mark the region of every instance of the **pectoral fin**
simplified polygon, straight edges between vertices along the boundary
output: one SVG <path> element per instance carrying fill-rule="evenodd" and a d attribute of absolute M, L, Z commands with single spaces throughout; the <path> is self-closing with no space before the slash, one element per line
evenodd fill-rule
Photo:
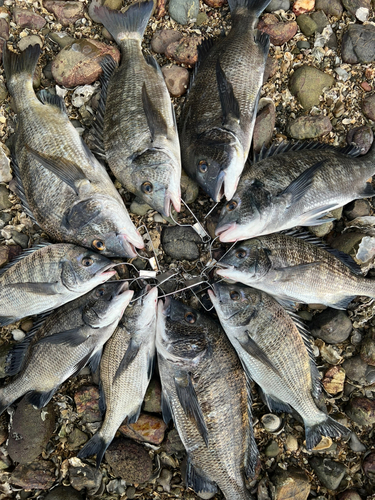
<path fill-rule="evenodd" d="M 310 188 L 313 182 L 315 173 L 325 164 L 325 160 L 323 160 L 318 162 L 309 168 L 300 175 L 281 193 L 277 196 L 287 198 L 288 202 L 288 207 L 294 203 L 298 202 L 307 192 Z"/>
<path fill-rule="evenodd" d="M 58 288 L 58 282 L 51 283 L 39 282 L 33 283 L 27 282 L 23 283 L 13 283 L 6 286 L 21 290 L 25 292 L 33 293 L 41 295 L 55 295 L 59 293 Z"/>
<path fill-rule="evenodd" d="M 322 265 L 320 261 L 316 261 L 316 262 L 280 268 L 275 268 L 272 274 L 273 278 L 273 281 L 282 282 L 292 282 L 301 278 L 304 273 L 313 271 L 317 273 L 321 272 L 321 265 Z"/>
<path fill-rule="evenodd" d="M 275 373 L 280 376 L 279 372 L 263 349 L 262 349 L 258 345 L 250 336 L 249 332 L 246 331 L 247 336 L 245 341 L 239 340 L 239 342 L 243 348 L 249 355 L 268 367 Z"/>
<path fill-rule="evenodd" d="M 218 88 L 220 99 L 223 117 L 223 124 L 227 123 L 231 117 L 240 120 L 240 109 L 239 104 L 234 94 L 232 84 L 228 81 L 224 72 L 221 66 L 219 58 L 217 59 L 216 68 L 216 73 Z"/>
<path fill-rule="evenodd" d="M 43 338 L 34 344 L 35 346 L 39 344 L 67 345 L 74 347 L 80 345 L 87 340 L 87 336 L 81 333 L 83 325 L 82 326 L 72 329 L 52 334 L 52 335 Z"/>
<path fill-rule="evenodd" d="M 155 107 L 147 92 L 145 82 L 142 87 L 142 102 L 147 121 L 150 130 L 151 138 L 153 142 L 157 134 L 158 135 L 167 136 L 168 132 L 168 127 L 166 122 L 164 118 L 161 114 L 159 110 Z"/>
<path fill-rule="evenodd" d="M 120 377 L 129 366 L 138 354 L 140 347 L 140 345 L 135 342 L 134 339 L 131 339 L 126 352 L 118 368 L 114 377 L 114 381 Z"/>

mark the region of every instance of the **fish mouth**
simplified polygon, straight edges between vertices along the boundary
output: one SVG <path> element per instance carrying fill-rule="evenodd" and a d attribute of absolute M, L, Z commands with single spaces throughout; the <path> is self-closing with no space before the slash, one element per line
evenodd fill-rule
<path fill-rule="evenodd" d="M 238 239 L 235 234 L 234 236 L 233 236 L 238 226 L 236 222 L 231 222 L 233 223 L 228 223 L 223 225 L 216 228 L 215 233 L 216 236 L 219 236 L 220 241 L 225 242 L 234 242 L 238 240 Z"/>
<path fill-rule="evenodd" d="M 181 198 L 179 192 L 178 194 L 168 191 L 166 194 L 165 199 L 164 208 L 161 213 L 162 213 L 162 215 L 166 217 L 170 217 L 171 213 L 171 206 L 172 208 L 172 205 L 176 212 L 180 212 L 181 208 Z"/>
<path fill-rule="evenodd" d="M 122 233 L 117 235 L 119 241 L 126 255 L 126 257 L 131 258 L 137 257 L 137 253 L 135 249 L 137 248 L 141 249 L 144 248 L 144 242 L 142 236 L 136 231 L 134 236 L 130 236 L 127 234 Z"/>
<path fill-rule="evenodd" d="M 213 199 L 216 203 L 219 202 L 224 195 L 225 190 L 224 187 L 224 182 L 226 173 L 222 170 L 218 175 L 213 195 Z"/>
<path fill-rule="evenodd" d="M 147 285 L 148 290 L 146 290 L 147 292 L 146 296 L 144 296 L 143 301 L 143 303 L 147 305 L 147 308 L 155 310 L 157 304 L 158 292 L 158 288 L 156 287 L 151 288 L 151 286 Z"/>

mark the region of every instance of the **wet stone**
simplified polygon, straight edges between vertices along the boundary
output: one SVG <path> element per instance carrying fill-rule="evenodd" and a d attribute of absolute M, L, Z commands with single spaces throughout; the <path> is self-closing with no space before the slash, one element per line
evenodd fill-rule
<path fill-rule="evenodd" d="M 169 13 L 172 19 L 181 25 L 185 25 L 192 21 L 196 20 L 199 10 L 199 0 L 169 0 Z"/>
<path fill-rule="evenodd" d="M 298 500 L 306 500 L 310 492 L 310 486 L 308 478 L 302 470 L 292 467 L 285 471 L 277 471 L 272 478 L 272 482 L 275 487 L 275 500 L 285 500 L 289 499 Z"/>
<path fill-rule="evenodd" d="M 274 45 L 278 46 L 282 45 L 293 38 L 296 33 L 297 33 L 298 27 L 297 23 L 294 21 L 281 22 L 274 14 L 265 14 L 260 20 L 257 27 L 261 32 L 267 33 L 270 37 L 270 42 Z"/>
<path fill-rule="evenodd" d="M 347 135 L 347 144 L 355 144 L 360 150 L 361 155 L 365 154 L 369 151 L 374 139 L 372 130 L 370 126 L 366 125 L 354 128 L 349 131 Z"/>
<path fill-rule="evenodd" d="M 296 20 L 299 27 L 303 34 L 308 37 L 312 36 L 317 30 L 318 26 L 314 20 L 313 21 L 312 17 L 307 14 L 300 14 L 302 15 L 298 16 Z"/>
<path fill-rule="evenodd" d="M 279 10 L 283 10 L 285 11 L 289 10 L 290 6 L 290 1 L 288 0 L 271 0 L 271 1 L 264 11 L 269 12 L 274 12 Z"/>
<path fill-rule="evenodd" d="M 362 104 L 362 111 L 364 115 L 368 118 L 373 121 L 375 121 L 375 94 L 374 94 L 367 96 L 363 99 Z"/>
<path fill-rule="evenodd" d="M 46 24 L 46 20 L 41 16 L 31 10 L 15 7 L 13 10 L 13 19 L 16 24 L 22 28 L 39 29 L 43 28 Z"/>
<path fill-rule="evenodd" d="M 100 471 L 93 467 L 83 462 L 75 457 L 69 460 L 69 477 L 71 486 L 76 490 L 81 491 L 86 489 L 88 495 L 92 495 L 96 493 L 101 485 L 102 479 L 102 475 Z"/>
<path fill-rule="evenodd" d="M 199 250 L 197 244 L 202 243 L 202 241 L 200 237 L 192 227 L 173 226 L 175 227 L 164 227 L 161 236 L 162 245 L 165 252 L 171 257 L 179 260 L 183 259 L 192 260 L 199 258 Z"/>
<path fill-rule="evenodd" d="M 345 373 L 344 369 L 340 366 L 333 366 L 327 370 L 324 375 L 322 382 L 325 390 L 330 394 L 337 394 L 343 391 L 345 378 Z"/>
<path fill-rule="evenodd" d="M 319 338 L 330 344 L 335 344 L 343 342 L 349 337 L 352 330 L 352 324 L 346 312 L 329 308 L 318 315 L 315 315 L 310 328 L 312 334 L 315 338 Z"/>
<path fill-rule="evenodd" d="M 95 386 L 82 386 L 74 395 L 74 399 L 76 406 L 76 410 L 78 414 L 81 418 L 81 423 L 88 423 L 97 422 L 102 420 L 101 414 L 99 408 L 99 389 Z"/>
<path fill-rule="evenodd" d="M 352 420 L 359 425 L 364 427 L 371 426 L 375 424 L 375 400 L 371 400 L 367 398 L 363 397 L 357 397 L 350 400 L 348 406 L 346 410 L 346 415 Z"/>
<path fill-rule="evenodd" d="M 354 17 L 356 17 L 359 21 L 364 22 L 368 20 L 370 8 L 371 8 L 371 0 L 342 0 L 343 5 L 346 10 Z"/>
<path fill-rule="evenodd" d="M 322 10 L 326 15 L 328 15 L 336 17 L 340 19 L 342 15 L 343 11 L 343 7 L 341 1 L 342 0 L 316 0 L 315 4 L 315 8 L 318 12 L 318 10 Z"/>
<path fill-rule="evenodd" d="M 347 490 L 341 494 L 338 498 L 338 500 L 362 500 L 361 496 L 356 492 L 353 490 Z"/>
<path fill-rule="evenodd" d="M 144 399 L 143 408 L 144 412 L 157 413 L 161 413 L 161 387 L 159 379 L 155 378 L 152 378 L 147 389 Z"/>
<path fill-rule="evenodd" d="M 310 15 L 311 19 L 315 22 L 317 26 L 316 30 L 318 33 L 322 33 L 323 29 L 329 24 L 329 20 L 325 14 L 322 10 L 318 10 L 320 11 L 312 12 Z"/>
<path fill-rule="evenodd" d="M 179 97 L 186 93 L 188 87 L 189 81 L 189 71 L 185 68 L 175 65 L 170 66 L 164 66 L 161 68 L 169 92 L 172 97 Z"/>
<path fill-rule="evenodd" d="M 275 104 L 269 99 L 264 99 L 263 103 L 261 98 L 258 108 L 258 112 L 255 123 L 253 135 L 253 148 L 255 152 L 259 152 L 263 145 L 268 146 L 272 138 L 275 125 L 276 117 Z"/>
<path fill-rule="evenodd" d="M 55 483 L 55 465 L 52 461 L 44 460 L 36 460 L 27 465 L 22 464 L 18 464 L 10 476 L 9 481 L 12 484 L 26 490 L 35 489 L 48 489 Z"/>
<path fill-rule="evenodd" d="M 356 356 L 351 358 L 346 359 L 342 365 L 348 378 L 354 382 L 361 383 L 359 384 L 364 384 L 366 375 L 367 365 L 361 358 L 360 356 Z"/>
<path fill-rule="evenodd" d="M 178 63 L 183 64 L 190 66 L 195 65 L 198 59 L 198 51 L 197 46 L 202 42 L 202 37 L 196 36 L 190 37 L 184 37 L 180 40 L 169 44 L 165 52 L 166 57 L 175 61 Z"/>
<path fill-rule="evenodd" d="M 74 450 L 79 449 L 82 445 L 88 441 L 88 436 L 78 428 L 74 428 L 72 432 L 70 433 L 68 438 L 67 445 L 69 450 Z"/>
<path fill-rule="evenodd" d="M 334 461 L 330 459 L 318 457 L 315 457 L 310 460 L 310 464 L 317 476 L 322 485 L 331 490 L 336 490 L 339 486 L 341 481 L 346 473 L 346 469 L 345 465 L 339 462 Z"/>
<path fill-rule="evenodd" d="M 83 500 L 83 496 L 77 491 L 73 488 L 69 486 L 68 487 L 64 486 L 58 486 L 52 490 L 48 493 L 44 500 Z"/>
<path fill-rule="evenodd" d="M 311 139 L 319 137 L 328 133 L 332 130 L 332 126 L 331 122 L 329 118 L 325 116 L 302 116 L 290 122 L 287 127 L 287 132 L 290 137 L 301 140 L 304 139 Z"/>
<path fill-rule="evenodd" d="M 143 442 L 147 442 L 156 445 L 160 445 L 164 438 L 165 431 L 167 427 L 162 419 L 153 415 L 141 414 L 137 422 L 131 424 L 123 423 L 119 429 L 121 433 L 130 438 Z"/>
<path fill-rule="evenodd" d="M 0 210 L 6 209 L 11 207 L 13 205 L 12 204 L 9 199 L 9 195 L 10 193 L 8 189 L 5 186 L 1 185 L 0 186 Z"/>
<path fill-rule="evenodd" d="M 290 89 L 293 96 L 294 94 L 305 110 L 308 110 L 315 105 L 319 105 L 319 99 L 323 92 L 323 88 L 328 88 L 332 86 L 334 82 L 334 78 L 331 76 L 311 66 L 304 65 L 297 69 L 293 74 L 290 81 Z"/>
<path fill-rule="evenodd" d="M 80 2 L 71 1 L 51 0 L 45 0 L 43 3 L 44 6 L 48 11 L 53 13 L 56 17 L 58 22 L 64 26 L 68 26 L 78 20 L 84 17 L 84 4 Z"/>
<path fill-rule="evenodd" d="M 371 482 L 375 482 L 375 452 L 373 452 L 366 456 L 366 457 L 363 462 L 363 469 L 366 475 L 370 480 Z"/>
<path fill-rule="evenodd" d="M 152 460 L 148 452 L 139 444 L 129 439 L 117 438 L 112 441 L 112 442 L 107 451 L 105 457 L 112 470 L 112 472 L 116 477 L 120 477 L 128 483 L 144 483 L 148 481 L 152 473 Z"/>
<path fill-rule="evenodd" d="M 41 454 L 52 435 L 55 428 L 55 416 L 53 404 L 49 403 L 44 409 L 36 409 L 23 398 L 18 405 L 14 414 L 9 436 L 8 452 L 13 461 L 22 464 L 26 464 L 31 462 Z"/>
<path fill-rule="evenodd" d="M 369 24 L 365 25 L 355 24 L 350 24 L 347 31 L 343 34 L 341 52 L 343 62 L 350 63 L 350 64 L 365 63 L 371 62 L 375 60 L 375 26 Z"/>
<path fill-rule="evenodd" d="M 365 338 L 362 343 L 361 346 L 360 355 L 363 361 L 369 365 L 374 366 L 375 366 L 375 340 L 371 338 Z"/>
<path fill-rule="evenodd" d="M 175 30 L 170 29 L 161 30 L 156 32 L 153 36 L 151 43 L 151 47 L 154 52 L 159 53 L 165 53 L 166 49 L 167 49 L 168 45 L 174 42 L 178 42 L 182 37 L 181 33 Z"/>

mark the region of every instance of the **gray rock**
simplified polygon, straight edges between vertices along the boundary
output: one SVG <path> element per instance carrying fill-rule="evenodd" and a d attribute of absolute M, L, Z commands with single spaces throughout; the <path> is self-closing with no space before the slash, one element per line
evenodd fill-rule
<path fill-rule="evenodd" d="M 290 1 L 288 0 L 271 0 L 270 4 L 266 7 L 265 11 L 268 12 L 274 12 L 280 10 L 288 11 L 290 8 Z"/>
<path fill-rule="evenodd" d="M 351 432 L 350 440 L 349 445 L 352 451 L 357 452 L 362 452 L 366 451 L 366 447 L 363 445 L 354 432 Z"/>
<path fill-rule="evenodd" d="M 373 121 L 375 121 L 375 94 L 371 94 L 373 95 L 366 96 L 363 100 L 361 105 L 363 114 L 368 118 Z"/>
<path fill-rule="evenodd" d="M 64 486 L 57 486 L 59 487 L 55 488 L 49 492 L 45 498 L 45 500 L 83 500 L 83 496 L 77 491 L 71 487 L 69 485 L 68 487 Z"/>
<path fill-rule="evenodd" d="M 172 454 L 178 454 L 182 452 L 185 452 L 185 448 L 178 434 L 178 433 L 177 429 L 173 428 L 168 434 L 167 439 L 165 443 L 165 448 L 167 453 Z"/>
<path fill-rule="evenodd" d="M 308 37 L 312 36 L 317 30 L 318 26 L 312 17 L 308 14 L 300 14 L 296 19 L 298 25 L 303 34 Z"/>
<path fill-rule="evenodd" d="M 78 459 L 74 459 L 74 465 L 70 464 L 69 469 L 69 477 L 71 486 L 76 490 L 81 491 L 86 488 L 88 495 L 92 495 L 96 493 L 99 489 L 102 481 L 102 476 L 101 472 L 94 467 L 82 462 Z"/>
<path fill-rule="evenodd" d="M 66 32 L 55 32 L 53 33 L 49 33 L 48 36 L 56 43 L 62 48 L 66 47 L 72 44 L 75 40 L 74 38 L 69 36 Z"/>
<path fill-rule="evenodd" d="M 105 455 L 107 461 L 111 468 L 114 475 L 123 479 L 128 483 L 145 483 L 150 479 L 152 472 L 152 459 L 146 450 L 139 444 L 128 439 L 118 438 L 113 440 Z"/>
<path fill-rule="evenodd" d="M 6 86 L 4 82 L 2 81 L 0 81 L 0 104 L 2 104 L 7 98 L 9 94 Z"/>
<path fill-rule="evenodd" d="M 365 474 L 370 481 L 371 483 L 375 483 L 375 452 L 373 452 L 368 455 L 365 458 L 363 462 L 363 469 L 365 473 Z"/>
<path fill-rule="evenodd" d="M 324 11 L 320 10 L 319 11 L 313 12 L 310 15 L 311 19 L 315 22 L 317 26 L 316 30 L 318 33 L 322 33 L 323 29 L 329 24 L 329 21 L 326 15 L 325 15 Z"/>
<path fill-rule="evenodd" d="M 358 217 L 367 216 L 369 216 L 371 212 L 371 206 L 369 202 L 365 199 L 360 199 L 352 202 L 345 207 L 344 213 L 347 219 L 349 220 L 353 220 Z"/>
<path fill-rule="evenodd" d="M 303 41 L 298 41 L 297 43 L 297 47 L 302 50 L 310 49 L 311 46 L 309 42 L 302 40 Z"/>
<path fill-rule="evenodd" d="M 15 243 L 19 245 L 24 249 L 28 248 L 28 245 L 29 237 L 25 234 L 21 232 L 15 231 L 17 230 L 12 230 L 11 232 L 11 236 Z"/>
<path fill-rule="evenodd" d="M 309 479 L 305 473 L 301 469 L 294 467 L 289 467 L 288 470 L 280 470 L 279 468 L 271 478 L 272 482 L 275 487 L 275 494 L 271 497 L 277 500 L 285 500 L 289 499 L 298 500 L 306 500 L 309 495 L 311 486 L 310 485 Z"/>
<path fill-rule="evenodd" d="M 328 88 L 332 86 L 335 81 L 333 77 L 311 66 L 304 65 L 298 68 L 293 74 L 290 81 L 290 89 L 292 94 L 295 95 L 305 110 L 309 110 L 315 105 L 319 105 L 320 100 L 319 99 L 322 94 L 324 88 Z"/>
<path fill-rule="evenodd" d="M 353 490 L 347 490 L 341 494 L 338 498 L 338 500 L 362 500 L 362 499 L 358 493 Z"/>
<path fill-rule="evenodd" d="M 8 189 L 3 185 L 0 185 L 0 210 L 3 210 L 11 207 L 13 205 L 12 204 L 9 199 L 9 195 L 10 193 Z"/>
<path fill-rule="evenodd" d="M 8 376 L 6 372 L 7 362 L 7 358 L 10 351 L 12 347 L 9 343 L 3 343 L 0 347 L 0 379 L 4 378 Z"/>
<path fill-rule="evenodd" d="M 374 384 L 375 382 L 375 367 L 373 366 L 368 366 L 366 370 L 366 375 L 365 373 L 366 380 L 368 384 Z"/>
<path fill-rule="evenodd" d="M 330 344 L 336 344 L 345 341 L 349 336 L 352 330 L 352 324 L 346 312 L 329 308 L 319 314 L 314 316 L 313 320 L 310 326 L 311 332 L 315 338 L 319 338 Z"/>
<path fill-rule="evenodd" d="M 45 490 L 50 488 L 55 483 L 55 465 L 52 461 L 42 460 L 36 460 L 27 465 L 21 464 L 18 465 L 11 474 L 8 480 L 10 483 L 26 490 L 37 489 Z"/>
<path fill-rule="evenodd" d="M 163 29 L 165 30 L 160 30 L 155 33 L 151 41 L 151 47 L 154 52 L 159 53 L 164 53 L 166 50 L 169 44 L 175 42 L 179 41 L 182 37 L 182 35 L 179 31 L 170 29 Z"/>
<path fill-rule="evenodd" d="M 3 149 L 0 146 L 0 183 L 4 182 L 5 183 L 10 182 L 12 179 L 12 175 L 10 167 L 10 161 L 8 157 L 6 155 Z"/>
<path fill-rule="evenodd" d="M 181 259 L 194 260 L 199 258 L 199 247 L 196 245 L 203 242 L 200 237 L 192 227 L 175 226 L 173 227 L 164 227 L 162 231 L 161 240 L 164 251 L 171 257 L 175 259 Z"/>
<path fill-rule="evenodd" d="M 266 446 L 265 451 L 265 455 L 270 458 L 278 456 L 281 452 L 281 450 L 277 442 L 276 441 L 272 441 Z"/>
<path fill-rule="evenodd" d="M 74 450 L 79 449 L 82 445 L 88 441 L 88 436 L 78 428 L 74 428 L 72 432 L 69 435 L 67 445 L 69 450 Z"/>
<path fill-rule="evenodd" d="M 171 488 L 170 489 L 170 484 L 172 477 L 172 473 L 169 469 L 163 468 L 160 474 L 160 475 L 157 480 L 157 483 L 161 485 L 164 491 L 169 492 L 170 492 Z"/>
<path fill-rule="evenodd" d="M 259 152 L 263 145 L 268 146 L 271 141 L 273 134 L 275 125 L 276 117 L 276 113 L 275 106 L 272 100 L 268 99 L 261 99 L 259 103 L 257 116 L 254 128 L 253 137 L 253 148 L 255 152 Z"/>
<path fill-rule="evenodd" d="M 36 409 L 23 398 L 19 404 L 13 417 L 12 425 L 9 436 L 8 452 L 13 461 L 22 464 L 26 464 L 31 462 L 39 456 L 45 447 L 52 435 L 55 427 L 55 415 L 52 402 L 42 409 Z"/>
<path fill-rule="evenodd" d="M 350 130 L 347 135 L 347 140 L 346 138 L 348 144 L 355 144 L 359 148 L 362 155 L 368 152 L 373 142 L 373 133 L 371 127 L 367 125 L 363 125 L 365 126 L 356 127 Z"/>
<path fill-rule="evenodd" d="M 362 342 L 361 346 L 360 355 L 363 361 L 369 365 L 374 366 L 375 364 L 375 340 L 370 337 L 366 337 Z"/>
<path fill-rule="evenodd" d="M 344 34 L 342 40 L 341 53 L 343 61 L 350 64 L 365 63 L 371 62 L 375 60 L 375 26 L 370 24 L 364 25 L 354 24 L 350 24 L 347 31 Z"/>
<path fill-rule="evenodd" d="M 328 133 L 332 130 L 332 125 L 330 119 L 326 116 L 302 116 L 288 123 L 287 131 L 288 135 L 293 138 L 302 140 L 303 139 L 310 139 L 319 137 Z"/>
<path fill-rule="evenodd" d="M 346 359 L 342 365 L 348 378 L 353 381 L 364 385 L 366 378 L 366 372 L 368 365 L 363 361 L 359 355 L 354 357 Z"/>
<path fill-rule="evenodd" d="M 136 494 L 136 490 L 133 486 L 129 486 L 126 490 L 126 493 L 127 499 L 133 500 L 134 499 Z"/>
<path fill-rule="evenodd" d="M 315 457 L 310 460 L 310 464 L 312 467 L 322 485 L 331 490 L 336 490 L 347 471 L 345 465 L 339 462 L 334 461 L 330 459 L 318 457 Z"/>
<path fill-rule="evenodd" d="M 187 204 L 191 204 L 192 203 L 197 199 L 199 192 L 199 187 L 197 183 L 186 174 L 184 170 L 182 170 L 181 177 L 181 189 L 182 197 Z"/>
<path fill-rule="evenodd" d="M 169 13 L 171 17 L 175 21 L 180 24 L 185 25 L 192 21 L 195 21 L 199 12 L 199 0 L 170 0 L 169 5 Z"/>
<path fill-rule="evenodd" d="M 135 198 L 132 202 L 130 206 L 130 212 L 135 214 L 141 216 L 145 215 L 148 211 L 152 209 L 149 205 L 145 203 L 140 199 L 139 198 Z"/>
<path fill-rule="evenodd" d="M 373 426 L 375 423 L 375 401 L 364 397 L 355 397 L 350 400 L 348 405 L 346 409 L 346 415 L 353 421 L 361 426 L 367 427 L 368 426 Z"/>
<path fill-rule="evenodd" d="M 342 0 L 316 0 L 315 5 L 315 10 L 321 10 L 327 15 L 334 16 L 340 19 L 342 15 L 343 11 L 343 7 L 341 1 Z"/>
<path fill-rule="evenodd" d="M 331 221 L 319 225 L 317 226 L 311 226 L 307 229 L 311 232 L 320 238 L 325 236 L 331 232 L 335 224 Z"/>
<path fill-rule="evenodd" d="M 371 8 L 371 0 L 342 0 L 343 5 L 346 10 L 354 17 L 358 19 L 359 21 L 364 22 L 368 20 L 370 8 Z"/>

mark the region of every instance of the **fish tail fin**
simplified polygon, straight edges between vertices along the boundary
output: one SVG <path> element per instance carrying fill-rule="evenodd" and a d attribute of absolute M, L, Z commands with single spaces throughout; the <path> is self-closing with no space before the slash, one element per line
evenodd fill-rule
<path fill-rule="evenodd" d="M 96 468 L 98 469 L 101 463 L 105 453 L 112 440 L 112 439 L 106 441 L 102 435 L 99 430 L 84 446 L 77 455 L 78 458 L 86 458 L 93 455 L 96 455 Z"/>
<path fill-rule="evenodd" d="M 121 42 L 128 39 L 133 39 L 142 40 L 146 27 L 154 9 L 154 0 L 147 0 L 145 1 L 139 1 L 130 5 L 124 13 L 106 8 L 107 7 L 101 6 L 95 7 L 95 14 L 98 16 L 105 27 L 120 46 Z"/>
<path fill-rule="evenodd" d="M 255 18 L 255 19 L 259 17 L 264 10 L 269 4 L 271 0 L 228 0 L 229 5 L 232 16 L 236 14 L 237 9 L 242 9 L 240 10 L 246 9 L 251 16 Z"/>
<path fill-rule="evenodd" d="M 24 51 L 19 54 L 10 51 L 4 43 L 3 64 L 7 82 L 8 89 L 12 94 L 12 87 L 15 80 L 27 83 L 32 84 L 33 77 L 40 54 L 41 50 L 39 44 L 28 46 Z M 23 78 L 18 78 L 21 74 Z"/>
<path fill-rule="evenodd" d="M 312 426 L 306 425 L 305 423 L 306 441 L 306 449 L 311 450 L 318 444 L 323 436 L 335 437 L 348 436 L 349 432 L 350 432 L 348 428 L 336 421 L 332 418 L 326 414 L 326 418 L 321 422 Z"/>

